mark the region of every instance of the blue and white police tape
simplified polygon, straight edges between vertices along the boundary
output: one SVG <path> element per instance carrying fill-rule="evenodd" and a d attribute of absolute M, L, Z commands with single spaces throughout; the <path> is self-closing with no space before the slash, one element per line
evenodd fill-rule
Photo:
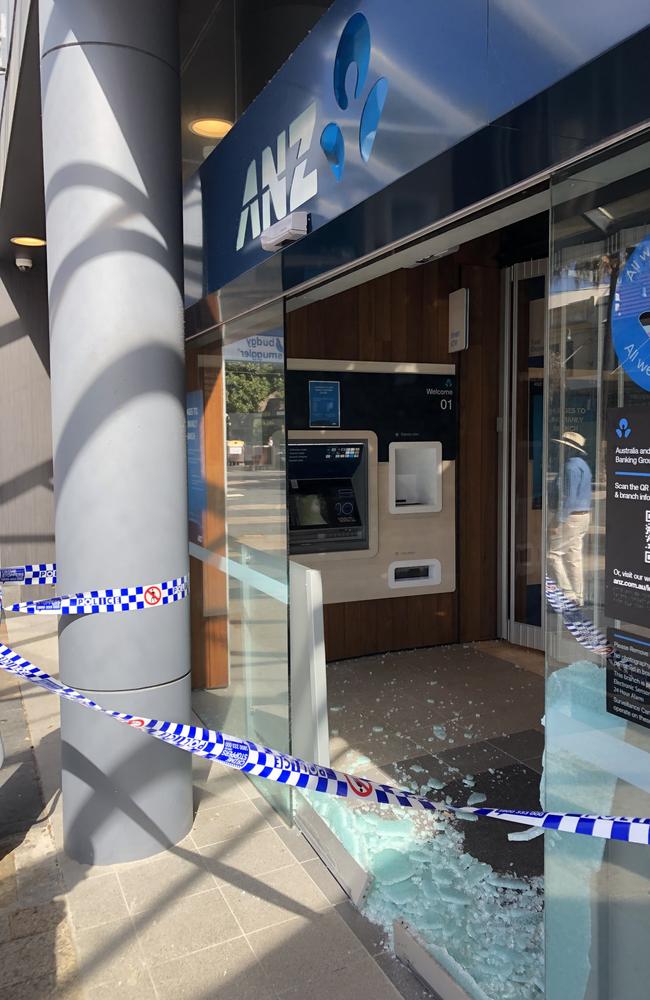
<path fill-rule="evenodd" d="M 205 759 L 216 761 L 236 770 L 287 785 L 357 801 L 429 811 L 445 811 L 458 814 L 469 813 L 546 830 L 561 830 L 579 834 L 648 845 L 650 841 L 650 818 L 610 817 L 585 814 L 506 810 L 483 807 L 452 806 L 445 803 L 437 803 L 412 793 L 303 760 L 220 732 L 185 724 L 145 718 L 105 709 L 75 689 L 65 686 L 6 646 L 0 644 L 0 667 L 6 671 L 42 687 L 62 698 L 113 718 L 154 738 Z"/>
<path fill-rule="evenodd" d="M 42 563 L 40 564 L 29 564 L 20 566 L 0 568 L 0 584 L 7 583 L 25 585 L 52 585 L 56 584 L 56 564 L 52 563 Z"/>
<path fill-rule="evenodd" d="M 617 840 L 646 845 L 650 843 L 650 818 L 617 817 L 589 814 L 541 812 L 490 809 L 485 807 L 461 807 L 458 812 L 470 812 L 476 815 L 505 820 L 509 822 L 520 823 L 543 830 L 556 830 L 613 840 Z"/>
<path fill-rule="evenodd" d="M 170 604 L 185 598 L 188 592 L 188 578 L 184 576 L 158 583 L 127 587 L 102 589 L 47 599 L 12 604 L 5 606 L 5 611 L 33 615 L 76 615 L 120 612 L 146 609 Z"/>
<path fill-rule="evenodd" d="M 582 646 L 590 651 L 609 656 L 612 652 L 612 648 L 608 643 L 606 636 L 590 621 L 585 617 L 576 601 L 566 596 L 559 586 L 550 579 L 546 577 L 546 599 L 551 608 L 561 615 L 565 627 Z"/>

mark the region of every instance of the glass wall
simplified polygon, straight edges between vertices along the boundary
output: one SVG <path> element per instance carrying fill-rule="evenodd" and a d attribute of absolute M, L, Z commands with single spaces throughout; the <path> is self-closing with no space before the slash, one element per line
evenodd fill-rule
<path fill-rule="evenodd" d="M 309 32 L 333 0 L 197 0 L 182 0 L 179 4 L 179 38 L 181 82 L 181 131 L 184 180 L 194 173 Z M 7 0 L 0 0 L 0 18 L 3 4 Z"/>
<path fill-rule="evenodd" d="M 511 466 L 510 551 L 510 590 L 508 636 L 512 642 L 543 649 L 542 619 L 543 533 L 544 338 L 547 306 L 546 287 L 546 261 L 534 261 L 516 265 L 512 270 L 512 370 L 510 462 Z"/>
<path fill-rule="evenodd" d="M 198 389 L 192 386 L 188 399 L 188 418 L 200 419 L 199 406 L 203 403 L 202 436 L 207 486 L 203 530 L 199 539 L 194 512 L 200 505 L 192 494 L 192 469 L 201 461 L 189 445 L 191 554 L 194 574 L 192 588 L 194 663 L 204 665 L 194 705 L 205 724 L 284 752 L 289 752 L 288 577 L 286 510 L 283 313 L 281 305 L 270 307 L 248 319 L 224 326 L 193 349 L 195 370 L 201 373 Z M 259 789 L 286 813 L 289 807 L 287 788 L 267 781 L 259 781 Z M 199 562 L 202 568 L 200 599 L 195 585 Z M 213 619 L 218 616 L 223 626 L 218 630 Z"/>
<path fill-rule="evenodd" d="M 547 613 L 545 808 L 612 815 L 650 816 L 650 716 L 647 710 L 650 669 L 650 310 L 650 148 L 639 142 L 598 157 L 571 174 L 556 177 L 552 189 L 551 264 L 549 306 L 548 508 L 547 571 L 555 593 L 568 597 L 562 613 Z M 545 834 L 547 1000 L 607 1000 L 647 995 L 650 967 L 647 945 L 650 933 L 650 848 L 644 846 L 556 832 Z"/>
<path fill-rule="evenodd" d="M 229 639 L 231 683 L 239 687 L 243 712 L 240 731 L 256 742 L 282 752 L 289 752 L 288 625 L 288 570 L 286 500 L 284 384 L 284 346 L 280 307 L 275 329 L 267 322 L 264 334 L 241 336 L 242 330 L 231 330 L 224 346 L 227 460 L 226 485 L 226 532 L 228 560 Z M 284 809 L 288 808 L 288 791 L 275 783 L 259 780 L 260 790 Z"/>

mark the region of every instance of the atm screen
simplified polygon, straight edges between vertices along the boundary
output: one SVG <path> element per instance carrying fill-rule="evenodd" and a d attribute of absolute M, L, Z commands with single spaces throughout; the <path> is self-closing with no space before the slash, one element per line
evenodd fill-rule
<path fill-rule="evenodd" d="M 290 552 L 294 554 L 368 548 L 368 477 L 367 446 L 365 442 L 296 442 L 288 443 L 288 499 L 290 534 Z"/>

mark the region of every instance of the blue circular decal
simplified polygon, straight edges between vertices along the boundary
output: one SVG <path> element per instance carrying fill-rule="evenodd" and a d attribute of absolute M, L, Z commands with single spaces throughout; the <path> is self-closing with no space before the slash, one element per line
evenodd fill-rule
<path fill-rule="evenodd" d="M 650 392 L 650 236 L 639 243 L 621 270 L 617 282 L 612 319 L 612 334 L 615 351 L 622 367 L 634 382 L 645 390 Z"/>

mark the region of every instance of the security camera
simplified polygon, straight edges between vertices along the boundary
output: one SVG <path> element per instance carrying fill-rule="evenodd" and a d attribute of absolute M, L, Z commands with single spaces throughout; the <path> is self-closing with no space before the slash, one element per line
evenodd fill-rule
<path fill-rule="evenodd" d="M 307 234 L 309 226 L 308 212 L 295 211 L 261 232 L 261 245 L 263 250 L 272 252 L 287 246 L 303 237 Z"/>
<path fill-rule="evenodd" d="M 18 270 L 24 273 L 30 270 L 33 265 L 31 257 L 22 253 L 16 255 L 15 262 L 16 266 Z"/>

